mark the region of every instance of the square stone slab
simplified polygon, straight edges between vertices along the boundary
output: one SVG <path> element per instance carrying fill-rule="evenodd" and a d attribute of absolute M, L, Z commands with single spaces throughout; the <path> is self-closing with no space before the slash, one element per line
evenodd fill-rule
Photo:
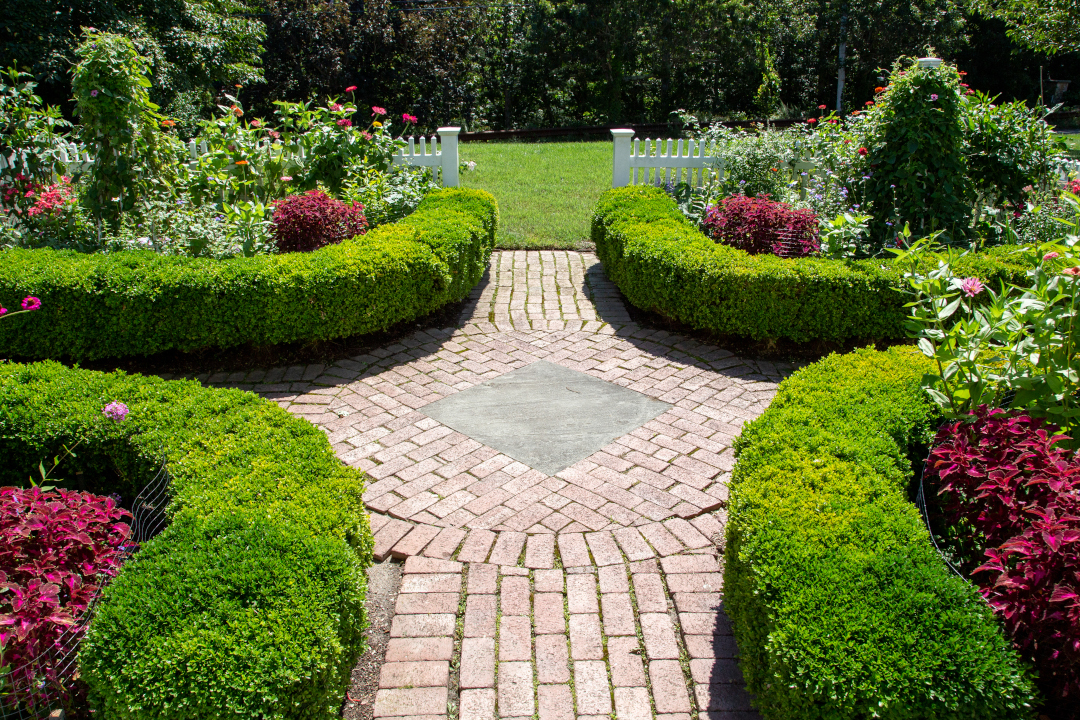
<path fill-rule="evenodd" d="M 599 450 L 615 439 L 635 429 L 669 409 L 671 405 L 626 388 L 547 361 L 539 361 L 420 408 L 420 412 L 547 475 L 553 475 Z"/>

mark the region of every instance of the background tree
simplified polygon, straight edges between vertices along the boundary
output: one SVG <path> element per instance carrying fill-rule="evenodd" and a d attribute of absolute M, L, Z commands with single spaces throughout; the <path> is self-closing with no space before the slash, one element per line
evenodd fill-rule
<path fill-rule="evenodd" d="M 1050 55 L 1080 51 L 1080 0 L 972 0 L 972 7 L 983 15 L 1004 21 L 1008 26 L 1009 37 L 1034 50 Z"/>

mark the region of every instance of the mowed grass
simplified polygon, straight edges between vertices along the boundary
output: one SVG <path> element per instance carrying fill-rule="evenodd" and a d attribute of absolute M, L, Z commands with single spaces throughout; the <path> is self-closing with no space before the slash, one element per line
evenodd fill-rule
<path fill-rule="evenodd" d="M 498 246 L 509 249 L 575 249 L 583 247 L 589 238 L 591 214 L 600 194 L 611 187 L 612 142 L 522 143 L 463 143 L 459 146 L 461 162 L 477 162 L 476 168 L 460 174 L 461 186 L 486 190 L 495 196 L 499 204 L 500 222 Z"/>
<path fill-rule="evenodd" d="M 1071 134 L 1058 133 L 1057 137 L 1063 140 L 1066 144 L 1070 157 L 1076 159 L 1080 159 L 1080 134 Z"/>

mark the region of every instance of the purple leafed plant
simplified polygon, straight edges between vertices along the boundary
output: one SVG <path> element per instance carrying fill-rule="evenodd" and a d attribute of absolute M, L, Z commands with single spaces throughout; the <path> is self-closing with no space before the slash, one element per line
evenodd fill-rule
<path fill-rule="evenodd" d="M 0 487 L 0 667 L 7 667 L 7 693 L 14 689 L 14 695 L 0 695 L 0 703 L 21 701 L 31 707 L 56 691 L 64 694 L 69 678 L 60 676 L 52 662 L 72 648 L 82 631 L 78 623 L 104 581 L 115 575 L 125 556 L 123 546 L 130 533 L 130 526 L 121 520 L 131 514 L 116 505 L 114 499 L 86 493 L 61 490 L 46 492 L 37 487 L 25 488 Z"/>
<path fill-rule="evenodd" d="M 773 200 L 767 194 L 759 196 L 736 195 L 725 198 L 718 204 L 708 208 L 703 223 L 705 232 L 716 241 L 735 246 L 752 254 L 770 253 L 782 257 L 802 257 L 821 250 L 818 232 L 818 218 L 812 211 L 796 209 L 784 203 Z"/>
<path fill-rule="evenodd" d="M 1080 462 L 1074 452 L 1058 446 L 1066 438 L 1056 426 L 1020 413 L 988 409 L 984 404 L 974 414 L 974 422 L 959 421 L 941 428 L 927 462 L 926 480 L 938 491 L 939 506 L 954 536 L 955 545 L 975 560 L 982 550 L 981 564 L 971 572 L 981 591 L 1004 624 L 1016 647 L 1036 664 L 1045 693 L 1080 709 Z"/>

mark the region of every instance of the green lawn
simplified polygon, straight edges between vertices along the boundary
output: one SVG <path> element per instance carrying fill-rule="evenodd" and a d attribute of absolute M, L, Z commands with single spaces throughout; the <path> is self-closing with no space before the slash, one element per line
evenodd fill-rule
<path fill-rule="evenodd" d="M 503 248 L 543 248 L 576 249 L 588 241 L 591 213 L 600 194 L 611 187 L 612 142 L 524 143 L 464 143 L 460 145 L 461 162 L 477 162 L 476 169 L 461 172 L 461 186 L 483 189 L 493 193 L 499 203 L 500 223 L 498 245 Z"/>
<path fill-rule="evenodd" d="M 1073 158 L 1080 159 L 1080 134 L 1058 134 L 1058 137 L 1065 141 L 1068 148 L 1069 155 Z"/>

